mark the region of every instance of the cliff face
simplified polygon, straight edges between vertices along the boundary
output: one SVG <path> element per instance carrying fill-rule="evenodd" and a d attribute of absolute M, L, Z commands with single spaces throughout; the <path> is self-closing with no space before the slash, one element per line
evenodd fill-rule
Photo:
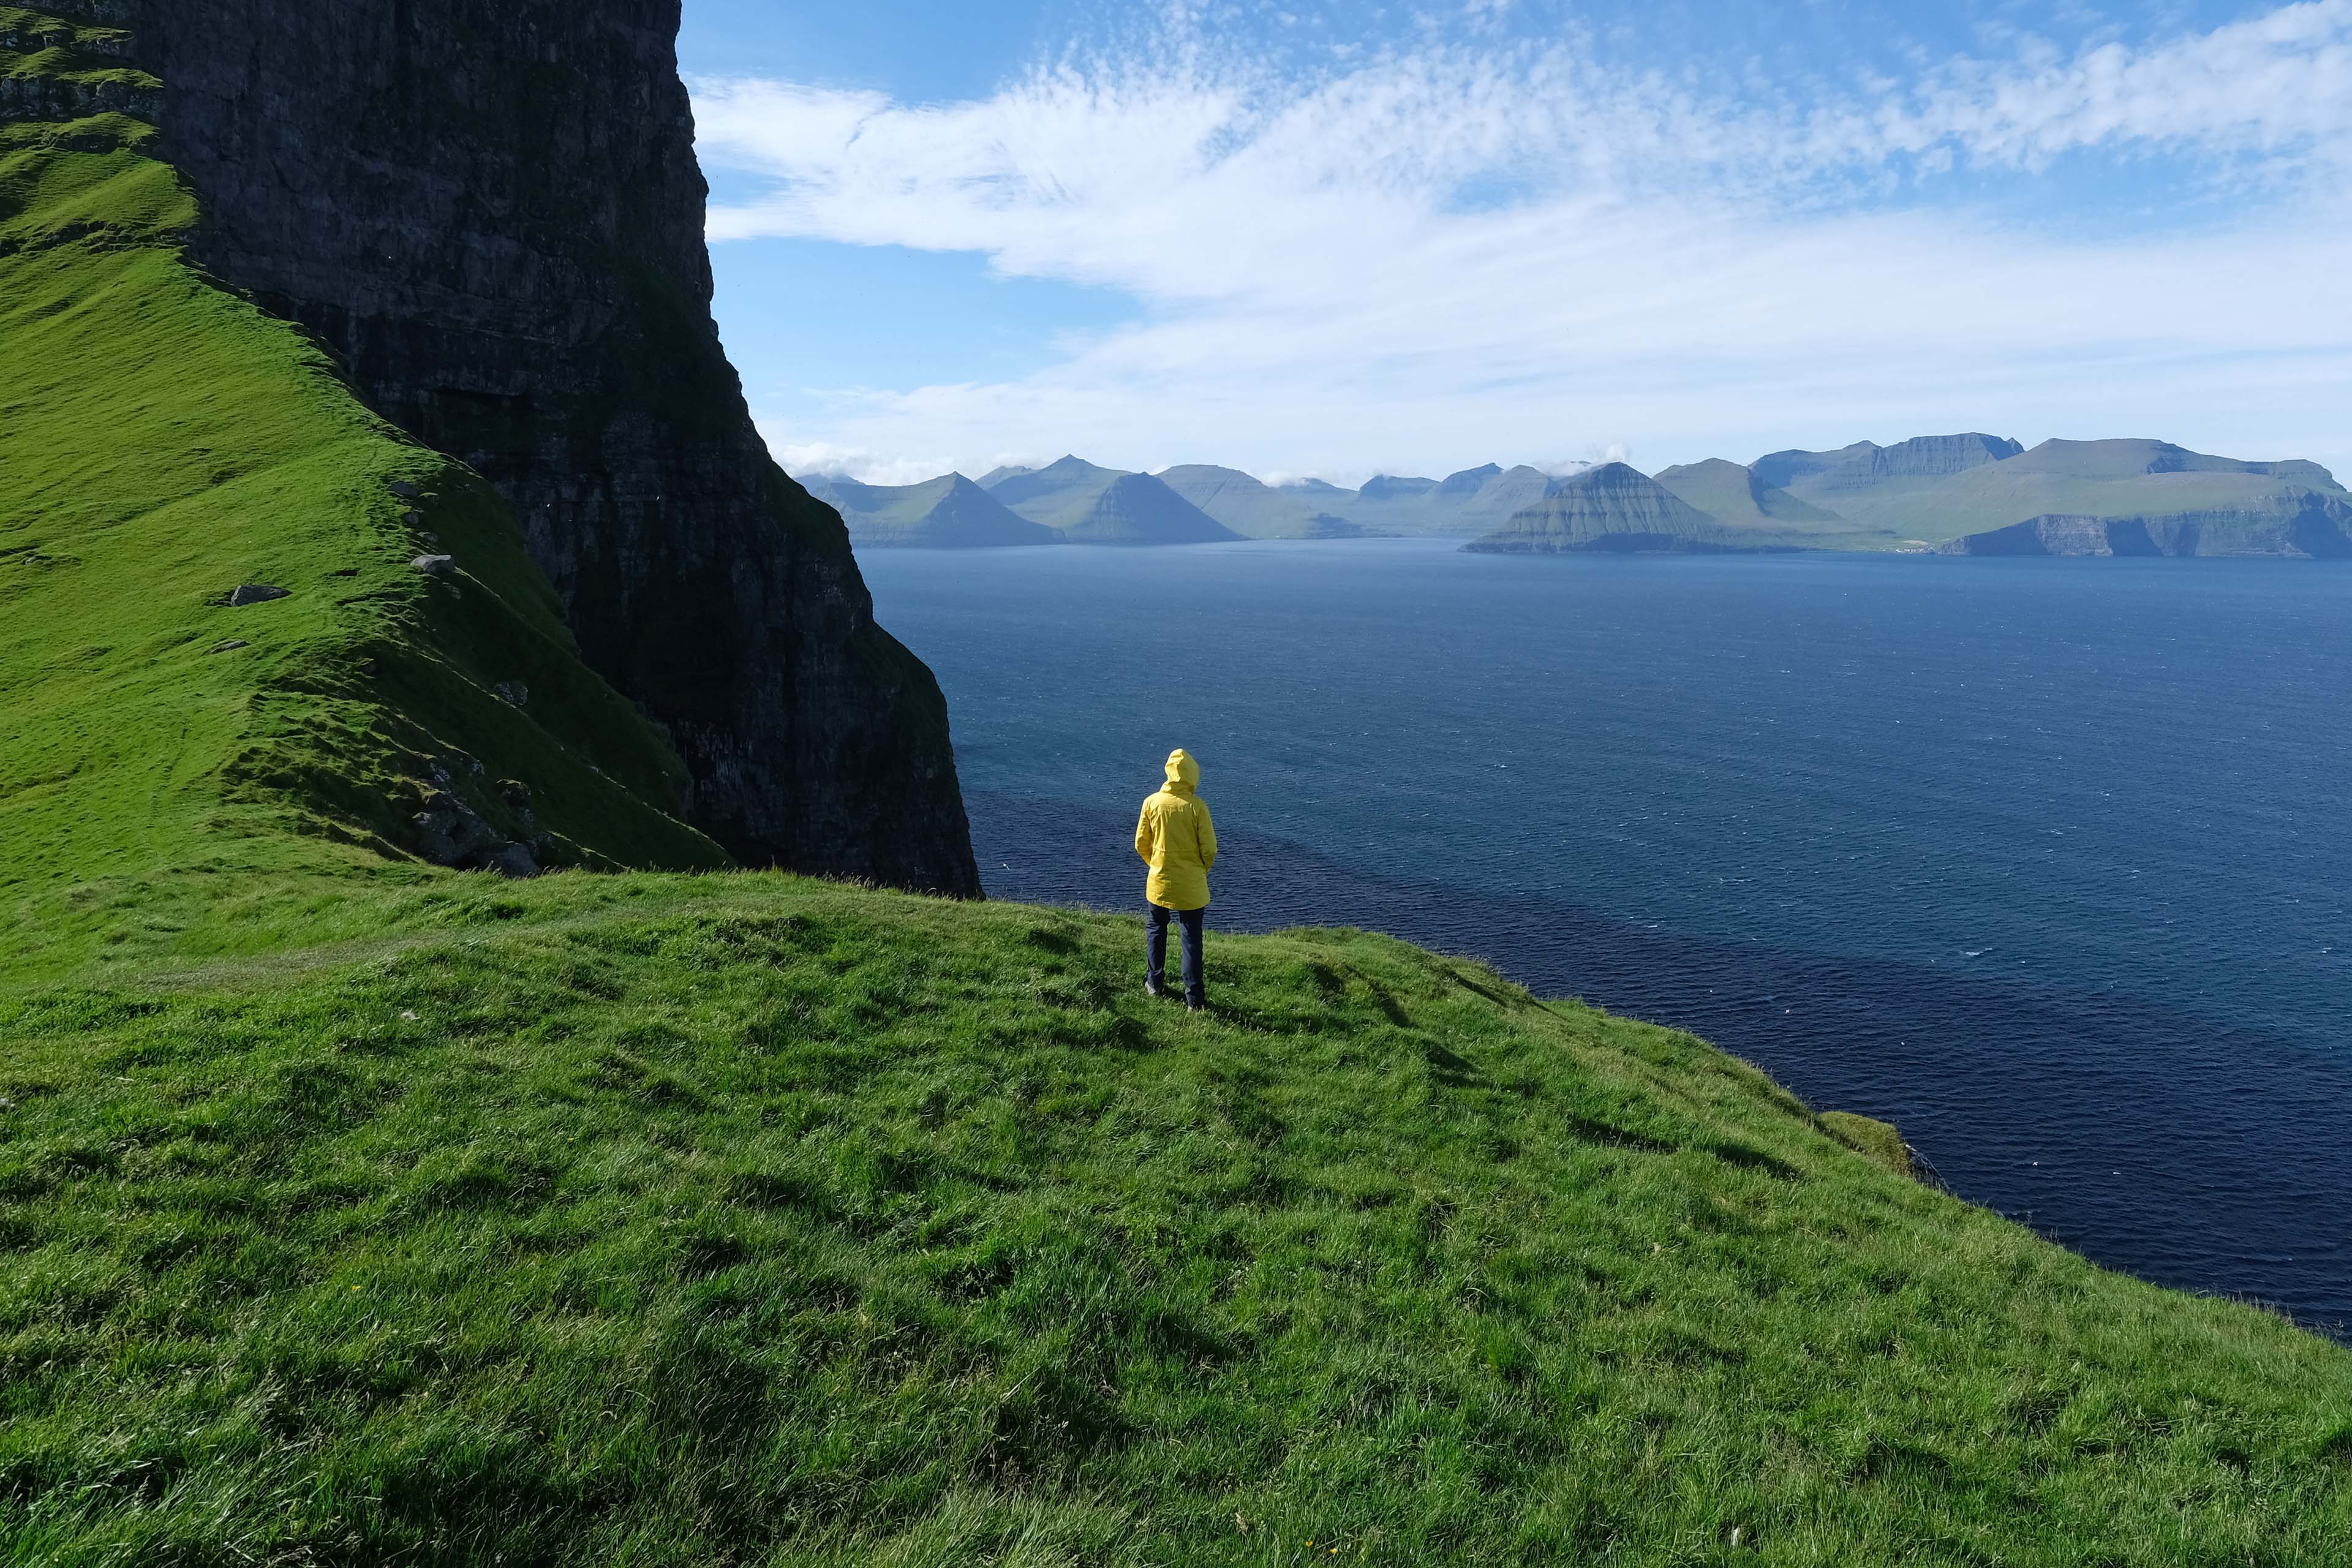
<path fill-rule="evenodd" d="M 1940 553 L 1961 555 L 2162 556 L 2181 558 L 2222 556 L 2352 558 L 2352 505 L 2315 491 L 2266 509 L 2251 507 L 2158 515 L 2105 518 L 2075 514 L 2051 514 L 1954 540 L 1940 546 Z"/>
<path fill-rule="evenodd" d="M 1799 496 L 1866 489 L 1894 481 L 1940 479 L 2019 456 L 2025 448 L 2016 441 L 1972 433 L 1959 436 L 1917 437 L 1885 447 L 1873 447 L 1845 462 L 1811 475 L 1799 475 L 1787 488 Z"/>
<path fill-rule="evenodd" d="M 714 326 L 690 107 L 675 63 L 679 0 L 251 0 L 193 6 L 181 0 L 81 0 L 46 8 L 129 29 L 128 56 L 163 82 L 152 100 L 160 155 L 180 171 L 205 216 L 190 248 L 203 267 L 317 334 L 343 362 L 362 398 L 423 442 L 475 467 L 511 500 L 589 663 L 667 727 L 692 774 L 691 818 L 745 861 L 965 894 L 979 890 L 939 689 L 923 665 L 877 626 L 839 519 L 776 468 L 757 435 Z"/>

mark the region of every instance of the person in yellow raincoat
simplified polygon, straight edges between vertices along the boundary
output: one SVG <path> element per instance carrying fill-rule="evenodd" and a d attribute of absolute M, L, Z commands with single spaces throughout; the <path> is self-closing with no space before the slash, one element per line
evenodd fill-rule
<path fill-rule="evenodd" d="M 1165 965 L 1170 918 L 1173 913 L 1182 927 L 1182 975 L 1187 1008 L 1198 1012 L 1205 1007 L 1202 947 L 1205 911 L 1211 901 L 1208 876 L 1219 851 L 1210 809 L 1196 793 L 1202 773 L 1196 761 L 1181 747 L 1168 756 L 1163 786 L 1143 803 L 1135 836 L 1136 851 L 1150 868 L 1146 887 L 1149 920 L 1146 992 L 1155 997 L 1166 994 Z"/>

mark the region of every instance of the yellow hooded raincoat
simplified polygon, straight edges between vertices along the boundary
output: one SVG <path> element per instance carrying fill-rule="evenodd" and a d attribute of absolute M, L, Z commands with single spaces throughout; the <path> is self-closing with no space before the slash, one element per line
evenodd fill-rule
<path fill-rule="evenodd" d="M 1219 850 L 1209 807 L 1196 794 L 1201 773 L 1197 762 L 1181 748 L 1171 753 L 1165 766 L 1166 784 L 1143 803 L 1135 837 L 1136 851 L 1150 868 L 1146 895 L 1151 903 L 1175 910 L 1204 910 L 1211 902 L 1208 875 Z"/>

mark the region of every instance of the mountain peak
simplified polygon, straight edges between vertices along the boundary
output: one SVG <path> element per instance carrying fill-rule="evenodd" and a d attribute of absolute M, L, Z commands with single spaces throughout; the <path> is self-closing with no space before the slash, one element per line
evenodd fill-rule
<path fill-rule="evenodd" d="M 1474 495 L 1504 471 L 1498 464 L 1489 463 L 1480 467 L 1457 472 L 1450 476 L 1438 485 L 1436 493 L 1451 498 Z"/>
<path fill-rule="evenodd" d="M 1512 516 L 1504 526 L 1465 547 L 1472 552 L 1494 553 L 1552 553 L 1727 551 L 1740 547 L 1714 517 L 1688 504 L 1657 481 L 1622 462 L 1611 462 L 1556 482 L 1547 498 Z"/>

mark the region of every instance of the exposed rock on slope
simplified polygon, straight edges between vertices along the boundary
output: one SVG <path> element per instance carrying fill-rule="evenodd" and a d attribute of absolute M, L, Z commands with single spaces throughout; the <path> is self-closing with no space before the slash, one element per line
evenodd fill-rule
<path fill-rule="evenodd" d="M 804 479 L 811 493 L 840 511 L 854 545 L 867 547 L 968 548 L 1045 545 L 1062 542 L 1055 531 L 1017 516 L 962 474 L 951 474 L 917 485 L 901 487 L 872 486 L 835 478 Z"/>
<path fill-rule="evenodd" d="M 1952 541 L 1939 547 L 1942 553 L 1966 555 L 2162 556 L 2295 556 L 2331 559 L 2352 558 L 2352 506 L 2335 497 L 2307 491 L 2299 498 L 2285 498 L 2268 514 L 2247 508 L 2155 516 L 2105 518 L 2084 515 L 2051 514 Z"/>
<path fill-rule="evenodd" d="M 1558 483 L 1547 499 L 1516 515 L 1502 528 L 1464 547 L 1477 552 L 1522 553 L 1689 552 L 1717 552 L 1750 549 L 1712 517 L 1685 503 L 1661 484 L 1624 464 L 1612 462 Z"/>
<path fill-rule="evenodd" d="M 2025 521 L 2063 517 L 2147 522 L 2154 542 L 2176 537 L 2171 553 L 2310 553 L 2292 544 L 2285 524 L 2310 510 L 2309 497 L 2352 502 L 2325 468 L 2308 462 L 2253 462 L 2195 453 L 2171 444 L 2147 440 L 2053 441 L 2014 458 L 1976 467 L 1915 489 L 1850 493 L 1839 503 L 1857 515 L 1875 516 L 1917 538 L 1937 541 L 1989 533 Z"/>
<path fill-rule="evenodd" d="M 48 124 L 0 114 L 0 381 L 12 397 L 0 453 L 0 891 L 200 864 L 214 872 L 351 866 L 402 855 L 520 873 L 543 866 L 714 868 L 729 857 L 676 816 L 688 777 L 665 736 L 583 663 L 510 508 L 481 478 L 416 445 L 363 406 L 314 342 L 190 267 L 182 244 L 201 216 L 174 170 L 149 156 L 154 129 L 121 114 Z M 84 77 L 75 28 L 50 18 L 37 25 L 65 42 L 0 68 L 52 74 L 68 102 Z"/>
<path fill-rule="evenodd" d="M 1766 484 L 1788 490 L 1801 500 L 1813 500 L 1822 495 L 1874 489 L 1893 481 L 1936 479 L 2019 455 L 2024 448 L 2015 441 L 1971 433 L 1963 435 L 1916 437 L 1885 448 L 1866 441 L 1833 453 L 1787 451 L 1759 458 L 1751 468 Z"/>
<path fill-rule="evenodd" d="M 130 54 L 158 77 L 159 153 L 194 189 L 205 220 L 190 243 L 202 265 L 330 344 L 366 401 L 423 441 L 481 471 L 512 501 L 588 662 L 665 724 L 691 773 L 691 817 L 741 858 L 963 894 L 979 891 L 940 692 L 928 669 L 877 627 L 840 521 L 775 468 L 755 431 L 714 329 L 692 121 L 674 55 L 679 0 L 408 0 L 384 6 L 275 0 L 194 7 L 171 0 L 86 0 L 53 9 L 131 29 Z"/>
<path fill-rule="evenodd" d="M 1756 477 L 1837 511 L 1861 527 L 1902 538 L 1941 542 L 1953 553 L 2011 553 L 2327 554 L 2335 527 L 2323 502 L 2352 500 L 2324 468 L 2305 461 L 2259 462 L 2209 456 L 2155 440 L 2047 441 L 2029 451 L 1990 437 L 1925 437 L 1884 449 L 1866 443 L 1834 453 L 1783 452 L 1758 460 Z"/>

